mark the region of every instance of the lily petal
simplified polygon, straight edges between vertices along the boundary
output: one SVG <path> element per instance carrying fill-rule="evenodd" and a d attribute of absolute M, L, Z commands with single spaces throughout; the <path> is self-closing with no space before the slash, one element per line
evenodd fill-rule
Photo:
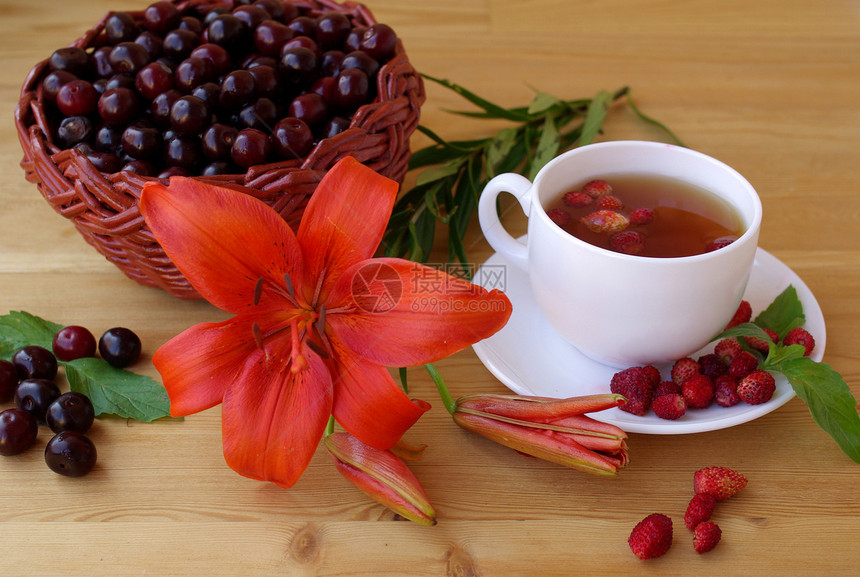
<path fill-rule="evenodd" d="M 360 356 L 385 366 L 412 366 L 437 361 L 492 335 L 503 327 L 511 314 L 512 306 L 506 295 L 498 290 L 490 291 L 436 269 L 407 260 L 390 258 L 377 258 L 358 263 L 345 272 L 332 294 L 332 304 L 351 305 L 354 310 L 347 314 L 330 314 L 328 321 L 332 332 Z M 375 278 L 383 277 L 387 279 L 383 284 L 362 282 L 371 269 Z"/>
<path fill-rule="evenodd" d="M 262 201 L 236 191 L 207 184 L 190 178 L 172 177 L 168 188 L 157 182 L 147 183 L 142 190 L 139 206 L 147 224 L 167 255 L 195 289 L 209 302 L 226 311 L 238 313 L 252 304 L 258 279 L 265 278 L 270 286 L 283 287 L 286 273 L 297 287 L 301 284 L 302 255 L 294 233 L 282 218 Z"/>
<path fill-rule="evenodd" d="M 285 363 L 278 357 L 267 359 L 264 352 L 257 351 L 249 357 L 248 369 L 223 397 L 222 432 L 224 455 L 228 465 L 240 474 L 254 479 L 270 481 L 282 487 L 291 487 L 304 471 L 315 452 L 331 413 L 332 401 L 332 387 L 327 365 L 314 353 L 307 349 L 302 353 L 307 363 L 303 370 L 292 372 L 290 363 Z"/>
<path fill-rule="evenodd" d="M 396 383 L 386 367 L 367 361 L 333 337 L 331 341 L 335 359 L 332 378 L 334 389 L 333 413 L 338 422 L 354 436 L 366 444 L 384 450 L 392 448 L 400 438 L 430 407 L 429 403 L 416 399 L 411 401 Z"/>
<path fill-rule="evenodd" d="M 308 203 L 297 232 L 297 237 L 305 258 L 306 276 L 310 285 L 321 279 L 320 299 L 324 302 L 332 284 L 340 277 L 343 271 L 357 262 L 371 257 L 377 249 L 389 220 L 399 186 L 396 182 L 381 175 L 350 157 L 346 157 L 334 165 L 322 179 Z M 311 299 L 312 295 L 306 294 L 306 299 Z"/>
<path fill-rule="evenodd" d="M 155 352 L 152 362 L 160 374 L 171 402 L 170 410 L 172 416 L 184 416 L 207 409 L 221 402 L 226 392 L 241 372 L 248 357 L 256 348 L 251 338 L 252 320 L 236 317 L 222 323 L 201 323 L 190 328 L 168 341 Z"/>

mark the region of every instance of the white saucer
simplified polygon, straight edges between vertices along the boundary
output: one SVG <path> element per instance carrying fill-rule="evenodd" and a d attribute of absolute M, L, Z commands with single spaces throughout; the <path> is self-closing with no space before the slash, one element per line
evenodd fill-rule
<path fill-rule="evenodd" d="M 610 379 L 618 369 L 601 364 L 585 356 L 561 338 L 540 312 L 532 294 L 526 273 L 508 263 L 497 252 L 475 274 L 474 282 L 489 289 L 496 288 L 503 290 L 512 302 L 513 312 L 506 326 L 493 336 L 473 345 L 475 352 L 484 365 L 506 386 L 517 394 L 560 398 L 608 392 Z M 658 434 L 684 434 L 716 430 L 748 422 L 777 409 L 794 397 L 795 393 L 785 378 L 776 374 L 776 392 L 770 401 L 761 405 L 750 405 L 742 402 L 730 408 L 713 405 L 706 409 L 691 409 L 680 419 L 672 421 L 658 418 L 652 411 L 641 417 L 614 409 L 592 414 L 594 418 L 617 425 L 627 432 Z M 754 317 L 767 306 L 789 285 L 793 285 L 803 306 L 806 321 L 805 328 L 815 337 L 816 345 L 811 357 L 818 362 L 822 359 L 826 343 L 825 324 L 821 309 L 808 287 L 790 268 L 766 251 L 758 249 L 744 299 L 750 302 Z M 695 358 L 713 350 L 711 345 L 691 356 Z M 665 379 L 671 366 L 659 367 Z"/>

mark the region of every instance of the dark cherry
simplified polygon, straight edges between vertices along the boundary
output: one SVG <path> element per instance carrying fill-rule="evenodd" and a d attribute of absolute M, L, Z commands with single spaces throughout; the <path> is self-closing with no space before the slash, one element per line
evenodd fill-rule
<path fill-rule="evenodd" d="M 305 47 L 294 47 L 283 51 L 280 62 L 280 71 L 282 76 L 287 82 L 295 84 L 310 84 L 316 77 L 318 73 L 318 59 L 316 53 L 310 49 Z"/>
<path fill-rule="evenodd" d="M 310 151 L 313 146 L 313 135 L 311 130 L 307 124 L 300 119 L 287 117 L 278 121 L 274 128 L 272 135 L 272 145 L 276 155 L 280 158 L 287 160 L 305 157 Z"/>
<path fill-rule="evenodd" d="M 210 62 L 201 58 L 191 56 L 181 62 L 174 73 L 176 88 L 186 93 L 190 92 L 196 87 L 212 80 L 215 78 L 214 70 Z"/>
<path fill-rule="evenodd" d="M 90 58 L 86 51 L 78 47 L 64 47 L 53 52 L 49 59 L 49 66 L 51 70 L 62 70 L 67 71 L 81 78 L 85 78 L 90 74 L 91 68 Z"/>
<path fill-rule="evenodd" d="M 254 31 L 254 43 L 257 49 L 264 55 L 275 56 L 279 55 L 282 47 L 285 43 L 294 37 L 295 32 L 282 23 L 271 19 L 261 22 Z"/>
<path fill-rule="evenodd" d="M 162 129 L 167 129 L 170 125 L 170 112 L 173 105 L 182 95 L 178 90 L 172 89 L 157 95 L 153 100 L 150 106 L 150 117 L 155 124 Z"/>
<path fill-rule="evenodd" d="M 345 54 L 339 50 L 328 50 L 322 54 L 320 64 L 320 75 L 326 77 L 334 77 L 339 73 Z"/>
<path fill-rule="evenodd" d="M 327 120 L 329 116 L 328 108 L 322 95 L 312 92 L 308 92 L 295 97 L 291 102 L 288 108 L 288 116 L 300 119 L 313 129 Z"/>
<path fill-rule="evenodd" d="M 397 37 L 392 28 L 385 24 L 381 23 L 372 24 L 364 33 L 359 44 L 360 49 L 366 52 L 372 57 L 378 61 L 384 63 L 391 59 L 395 54 L 397 42 Z"/>
<path fill-rule="evenodd" d="M 162 135 L 160 131 L 153 127 L 134 124 L 125 129 L 122 136 L 122 148 L 124 153 L 135 159 L 152 160 L 160 157 L 162 150 Z M 93 346 L 95 349 L 95 342 L 93 339 Z"/>
<path fill-rule="evenodd" d="M 58 366 L 57 360 L 51 351 L 43 347 L 36 345 L 28 345 L 17 350 L 13 355 L 11 361 L 15 367 L 18 374 L 19 379 L 46 379 L 51 380 L 56 377 Z"/>
<path fill-rule="evenodd" d="M 104 24 L 104 33 L 110 44 L 119 44 L 119 43 L 133 40 L 140 32 L 138 27 L 133 17 L 129 14 L 125 12 L 114 12 L 108 16 Z"/>
<path fill-rule="evenodd" d="M 83 434 L 75 431 L 63 431 L 54 436 L 48 443 L 45 450 L 45 462 L 51 470 L 62 475 L 72 477 L 79 477 L 85 475 L 91 471 L 97 462 L 97 452 L 95 446 L 90 439 Z"/>
<path fill-rule="evenodd" d="M 199 98 L 204 101 L 211 112 L 217 112 L 219 106 L 220 86 L 214 82 L 207 82 L 195 87 L 191 92 L 191 95 Z"/>
<path fill-rule="evenodd" d="M 193 32 L 199 36 L 203 34 L 204 28 L 202 24 L 199 19 L 191 16 L 185 16 L 181 19 L 177 29 L 188 30 Z"/>
<path fill-rule="evenodd" d="M 52 342 L 52 350 L 55 356 L 60 360 L 66 362 L 80 358 L 95 356 L 96 348 L 97 344 L 94 336 L 87 328 L 77 325 L 72 325 L 61 328 L 54 336 Z"/>
<path fill-rule="evenodd" d="M 350 52 L 345 56 L 341 63 L 341 71 L 350 68 L 356 68 L 365 72 L 369 79 L 373 79 L 376 75 L 381 65 L 367 53 L 361 50 Z"/>
<path fill-rule="evenodd" d="M 269 155 L 271 146 L 269 138 L 267 134 L 260 130 L 252 128 L 245 128 L 238 133 L 231 149 L 231 158 L 236 165 L 245 168 L 264 163 Z"/>
<path fill-rule="evenodd" d="M 112 76 L 115 72 L 110 62 L 109 56 L 113 46 L 102 46 L 92 51 L 91 58 L 92 64 L 96 77 L 105 78 Z"/>
<path fill-rule="evenodd" d="M 183 29 L 174 29 L 167 33 L 164 38 L 162 46 L 163 52 L 165 56 L 177 62 L 181 61 L 188 57 L 194 49 L 201 44 L 201 39 L 199 35 L 189 30 Z"/>
<path fill-rule="evenodd" d="M 348 34 L 352 27 L 350 22 L 346 15 L 340 12 L 332 11 L 324 14 L 317 18 L 315 38 L 320 45 L 327 49 L 331 49 L 340 47 Z"/>
<path fill-rule="evenodd" d="M 190 55 L 192 57 L 200 58 L 207 61 L 211 64 L 215 76 L 219 77 L 228 74 L 232 69 L 232 62 L 229 53 L 222 47 L 216 44 L 210 43 L 204 43 L 193 49 Z"/>
<path fill-rule="evenodd" d="M 103 124 L 96 129 L 94 140 L 95 147 L 97 151 L 115 154 L 121 151 L 122 147 L 122 140 L 123 128 L 119 126 L 115 126 L 106 124 Z"/>
<path fill-rule="evenodd" d="M 16 368 L 11 362 L 4 359 L 0 359 L 0 403 L 7 403 L 13 398 L 15 390 L 17 387 L 19 380 Z"/>
<path fill-rule="evenodd" d="M 14 396 L 14 400 L 15 404 L 18 408 L 28 412 L 39 422 L 44 422 L 47 408 L 54 400 L 60 396 L 60 391 L 57 385 L 52 380 L 40 378 L 29 378 L 21 381 L 17 387 Z"/>
<path fill-rule="evenodd" d="M 277 119 L 277 108 L 273 101 L 268 98 L 263 97 L 258 99 L 251 104 L 241 109 L 238 115 L 239 125 L 240 128 L 255 128 L 266 132 L 270 132 Z"/>
<path fill-rule="evenodd" d="M 338 105 L 341 110 L 349 112 L 355 111 L 360 106 L 368 102 L 370 90 L 369 81 L 367 75 L 359 69 L 355 68 L 349 68 L 341 71 L 337 78 L 337 84 L 335 94 L 335 98 Z"/>
<path fill-rule="evenodd" d="M 280 85 L 278 74 L 275 67 L 267 65 L 258 65 L 247 70 L 253 76 L 255 89 L 254 94 L 259 97 L 264 97 L 272 99 L 277 99 L 279 93 Z"/>
<path fill-rule="evenodd" d="M 79 79 L 73 73 L 63 70 L 56 70 L 48 73 L 42 80 L 42 95 L 45 102 L 55 102 L 58 93 L 62 86 L 69 82 Z"/>
<path fill-rule="evenodd" d="M 71 148 L 79 144 L 88 142 L 93 132 L 92 123 L 88 117 L 84 116 L 70 116 L 63 119 L 57 129 L 56 135 L 58 144 L 65 149 Z"/>
<path fill-rule="evenodd" d="M 238 129 L 232 126 L 220 123 L 214 123 L 203 132 L 201 139 L 201 145 L 203 153 L 209 160 L 226 160 L 230 158 L 232 146 L 238 133 Z"/>
<path fill-rule="evenodd" d="M 251 5 L 242 5 L 237 7 L 233 10 L 232 15 L 242 22 L 249 30 L 254 30 L 258 25 L 264 21 L 271 19 L 271 14 L 262 7 Z"/>
<path fill-rule="evenodd" d="M 62 394 L 49 405 L 46 411 L 46 423 L 55 434 L 64 431 L 75 431 L 84 434 L 93 424 L 95 414 L 93 405 L 88 396 L 78 392 L 68 392 Z"/>
<path fill-rule="evenodd" d="M 160 94 L 170 89 L 174 88 L 174 72 L 167 66 L 164 63 L 156 61 L 148 64 L 141 69 L 137 74 L 135 78 L 135 86 L 138 92 L 146 99 L 151 100 Z"/>
<path fill-rule="evenodd" d="M 337 87 L 337 78 L 327 76 L 319 78 L 311 85 L 310 92 L 320 95 L 323 99 L 327 107 L 331 109 L 336 107 L 336 100 L 335 96 Z"/>
<path fill-rule="evenodd" d="M 120 170 L 144 176 L 154 176 L 158 173 L 153 164 L 147 161 L 141 160 L 133 160 L 126 163 Z"/>
<path fill-rule="evenodd" d="M 207 176 L 225 175 L 240 174 L 244 172 L 244 171 L 231 162 L 225 161 L 214 161 L 203 168 L 200 175 Z"/>
<path fill-rule="evenodd" d="M 122 327 L 117 327 L 107 330 L 101 337 L 98 344 L 99 352 L 104 360 L 115 367 L 122 368 L 130 365 L 137 361 L 141 353 L 141 343 L 140 339 L 132 330 Z"/>
<path fill-rule="evenodd" d="M 9 456 L 20 454 L 34 444 L 38 434 L 38 424 L 36 420 L 29 412 L 16 408 L 11 408 L 0 412 L 0 455 Z"/>
<path fill-rule="evenodd" d="M 114 72 L 117 73 L 126 73 L 134 75 L 141 69 L 149 63 L 151 59 L 149 52 L 141 45 L 132 41 L 118 43 L 111 51 L 109 55 L 109 61 Z"/>
<path fill-rule="evenodd" d="M 225 3 L 225 5 L 215 6 L 212 9 L 205 12 L 202 19 L 202 24 L 206 27 L 219 16 L 225 14 L 230 14 L 232 2 L 228 3 Z"/>
<path fill-rule="evenodd" d="M 294 31 L 296 36 L 306 36 L 311 38 L 315 38 L 317 25 L 315 19 L 308 16 L 298 16 L 287 23 L 287 26 Z"/>
<path fill-rule="evenodd" d="M 143 16 L 143 22 L 147 29 L 156 34 L 163 36 L 169 31 L 177 27 L 182 17 L 180 10 L 173 3 L 162 0 L 152 4 L 145 9 Z"/>
<path fill-rule="evenodd" d="M 200 134 L 210 123 L 211 114 L 205 101 L 198 97 L 191 95 L 186 95 L 178 99 L 171 108 L 170 115 L 170 124 L 172 129 L 180 136 L 189 136 Z"/>
<path fill-rule="evenodd" d="M 361 43 L 363 36 L 366 31 L 366 28 L 361 26 L 356 26 L 352 28 L 344 41 L 342 49 L 346 52 L 358 50 L 361 48 Z"/>
<path fill-rule="evenodd" d="M 93 152 L 88 154 L 87 153 L 87 158 L 94 167 L 99 171 L 103 173 L 114 173 L 119 171 L 123 165 L 123 159 L 119 156 L 115 154 L 103 152 Z"/>
<path fill-rule="evenodd" d="M 168 167 L 177 167 L 186 171 L 181 175 L 186 175 L 195 171 L 203 164 L 204 158 L 202 154 L 199 138 L 193 137 L 174 136 L 165 139 L 164 148 L 164 160 Z"/>
<path fill-rule="evenodd" d="M 105 91 L 115 88 L 126 88 L 133 91 L 136 89 L 135 82 L 135 75 L 132 74 L 121 73 L 115 74 L 108 79 L 105 85 Z"/>
<path fill-rule="evenodd" d="M 242 62 L 240 67 L 248 70 L 260 66 L 268 66 L 276 69 L 278 65 L 278 61 L 277 57 L 264 55 L 257 52 L 255 52 L 248 55 Z"/>
<path fill-rule="evenodd" d="M 229 52 L 240 51 L 244 48 L 250 36 L 249 30 L 245 24 L 235 16 L 231 14 L 221 14 L 212 20 L 207 27 L 207 37 L 208 41 L 223 47 Z"/>
<path fill-rule="evenodd" d="M 66 116 L 87 115 L 95 111 L 99 96 L 96 90 L 90 82 L 85 80 L 76 79 L 65 84 L 61 87 L 56 96 L 56 104 L 60 111 Z"/>
<path fill-rule="evenodd" d="M 278 0 L 257 0 L 252 3 L 253 6 L 257 6 L 265 10 L 269 14 L 271 19 L 282 22 L 285 20 L 286 9 L 284 3 Z M 296 7 L 290 4 L 290 8 L 296 10 L 296 15 L 299 15 Z M 291 19 L 296 16 L 292 16 Z"/>
<path fill-rule="evenodd" d="M 162 179 L 168 179 L 174 176 L 178 176 L 187 177 L 193 174 L 188 170 L 179 166 L 170 166 L 157 174 L 157 178 Z"/>
<path fill-rule="evenodd" d="M 307 36 L 296 36 L 285 43 L 282 48 L 280 53 L 282 57 L 284 53 L 290 49 L 300 47 L 309 49 L 316 55 L 319 60 L 323 52 L 318 43 L 313 39 Z"/>
<path fill-rule="evenodd" d="M 107 124 L 116 125 L 126 125 L 136 118 L 138 111 L 138 99 L 136 93 L 132 90 L 128 88 L 112 88 L 105 91 L 98 100 L 98 110 L 101 117 Z"/>
<path fill-rule="evenodd" d="M 221 106 L 228 110 L 238 110 L 244 105 L 252 99 L 255 93 L 255 82 L 253 74 L 246 70 L 235 70 L 224 77 L 221 85 L 221 89 L 219 97 L 219 102 Z"/>
<path fill-rule="evenodd" d="M 163 53 L 163 39 L 160 37 L 149 31 L 144 31 L 139 36 L 134 39 L 134 43 L 141 45 L 146 50 L 150 57 L 150 60 L 155 60 L 161 57 Z"/>

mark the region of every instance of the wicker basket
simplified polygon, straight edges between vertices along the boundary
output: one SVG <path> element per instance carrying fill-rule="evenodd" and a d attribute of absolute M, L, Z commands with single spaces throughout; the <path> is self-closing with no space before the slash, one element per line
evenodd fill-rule
<path fill-rule="evenodd" d="M 47 59 L 35 66 L 26 78 L 15 114 L 15 121 L 24 156 L 21 164 L 28 180 L 35 183 L 43 196 L 57 212 L 71 221 L 85 240 L 132 279 L 142 284 L 163 289 L 173 296 L 186 299 L 200 298 L 158 245 L 139 212 L 138 201 L 143 184 L 156 179 L 128 172 L 102 173 L 77 149 L 62 150 L 53 143 L 41 96 L 41 79 L 49 72 Z M 418 124 L 420 108 L 425 98 L 423 83 L 398 42 L 397 55 L 381 68 L 377 77 L 377 95 L 375 101 L 360 108 L 353 116 L 350 127 L 336 136 L 320 141 L 305 158 L 251 167 L 244 175 L 197 177 L 201 180 L 240 190 L 261 199 L 278 212 L 295 230 L 310 196 L 327 170 L 343 157 L 351 156 L 389 178 L 402 182 L 410 156 L 409 139 Z M 351 2 L 341 4 L 328 0 L 302 0 L 294 3 L 306 9 L 313 15 L 332 10 L 342 11 L 357 25 L 368 26 L 376 22 L 365 6 Z M 99 45 L 107 14 L 93 29 L 71 45 L 86 49 Z M 220 5 L 224 0 L 189 0 L 195 4 Z M 137 20 L 143 20 L 141 12 L 129 12 Z M 189 1 L 173 0 L 181 7 Z"/>

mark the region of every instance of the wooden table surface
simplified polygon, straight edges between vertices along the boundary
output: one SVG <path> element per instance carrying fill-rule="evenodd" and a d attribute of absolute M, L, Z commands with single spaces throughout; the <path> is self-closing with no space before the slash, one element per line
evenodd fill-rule
<path fill-rule="evenodd" d="M 49 472 L 38 448 L 0 461 L 0 568 L 4 575 L 181 575 L 458 576 L 627 575 L 848 575 L 857 573 L 860 470 L 813 421 L 798 399 L 755 421 L 718 431 L 678 436 L 630 434 L 631 464 L 615 479 L 599 478 L 530 459 L 460 430 L 451 421 L 422 370 L 411 371 L 411 392 L 435 404 L 407 436 L 430 445 L 423 460 L 412 466 L 438 511 L 438 526 L 427 528 L 399 520 L 344 481 L 320 450 L 299 482 L 289 491 L 241 477 L 224 465 L 218 407 L 178 422 L 143 423 L 99 419 L 91 432 L 100 454 L 96 471 L 77 480 Z M 419 71 L 456 81 L 507 106 L 527 104 L 534 87 L 570 99 L 630 85 L 639 108 L 669 125 L 691 147 L 728 163 L 747 177 L 759 191 L 765 209 L 760 244 L 794 270 L 816 294 L 827 323 L 826 361 L 842 374 L 860 399 L 860 170 L 860 4 L 855 0 L 696 0 L 687 2 L 551 0 L 376 0 L 369 5 L 377 19 L 395 27 Z M 79 36 L 108 10 L 142 9 L 147 0 L 0 0 L 0 241 L 0 314 L 21 309 L 62 324 L 84 324 L 96 332 L 122 324 L 140 333 L 146 350 L 134 370 L 158 378 L 149 358 L 157 346 L 194 323 L 225 317 L 204 302 L 184 302 L 132 282 L 90 248 L 24 178 L 12 118 L 22 81 L 32 65 Z M 724 539 L 712 553 L 697 555 L 682 521 L 696 468 L 727 465 L 748 475 L 748 489 L 716 510 Z M 665 557 L 644 563 L 633 556 L 625 542 L 633 525 L 653 511 L 675 519 L 675 545 Z M 490 124 L 457 120 L 442 109 L 465 107 L 464 101 L 443 89 L 430 85 L 421 123 L 450 139 L 486 136 Z M 437 364 L 455 394 L 506 391 L 469 349 Z M 613 108 L 600 139 L 661 139 L 663 135 L 638 121 L 625 105 Z M 469 235 L 470 257 L 479 264 L 492 253 L 475 231 Z M 42 429 L 37 443 L 43 447 L 50 435 Z"/>

